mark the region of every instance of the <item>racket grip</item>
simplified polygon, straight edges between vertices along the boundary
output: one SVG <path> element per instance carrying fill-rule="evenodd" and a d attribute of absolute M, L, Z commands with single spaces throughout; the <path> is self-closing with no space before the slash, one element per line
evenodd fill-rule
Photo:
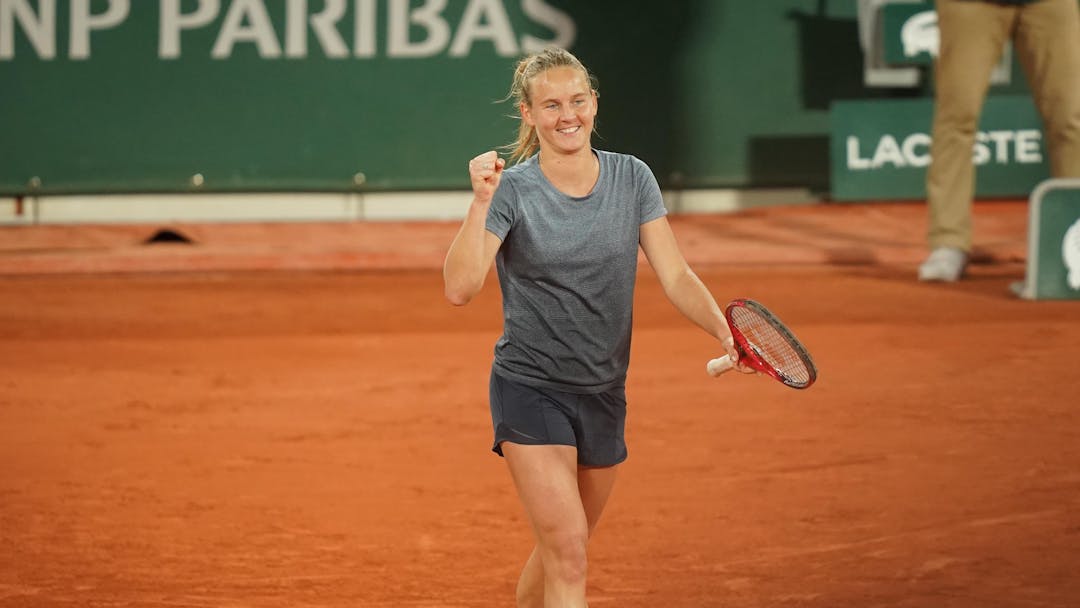
<path fill-rule="evenodd" d="M 711 360 L 707 363 L 706 370 L 710 376 L 717 377 L 730 370 L 734 367 L 734 363 L 729 355 L 724 355 L 724 356 Z"/>

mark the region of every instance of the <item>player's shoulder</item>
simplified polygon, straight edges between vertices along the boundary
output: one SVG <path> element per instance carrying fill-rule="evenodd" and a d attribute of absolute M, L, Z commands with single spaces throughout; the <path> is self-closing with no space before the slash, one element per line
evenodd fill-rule
<path fill-rule="evenodd" d="M 517 163 L 504 168 L 496 194 L 495 200 L 509 203 L 517 199 L 523 193 L 532 191 L 536 186 L 538 172 L 535 155 Z"/>
<path fill-rule="evenodd" d="M 599 150 L 594 150 L 603 167 L 607 167 L 612 175 L 625 176 L 637 183 L 653 179 L 653 172 L 646 162 L 631 154 Z"/>
<path fill-rule="evenodd" d="M 537 166 L 536 156 L 525 159 L 513 165 L 509 165 L 503 170 L 501 178 L 500 189 L 514 192 L 526 190 L 536 181 Z"/>
<path fill-rule="evenodd" d="M 536 154 L 524 159 L 517 163 L 506 167 L 503 172 L 503 179 L 509 178 L 518 180 L 529 177 L 537 168 L 538 164 L 538 158 Z"/>
<path fill-rule="evenodd" d="M 593 149 L 601 163 L 619 167 L 630 168 L 636 172 L 641 170 L 650 171 L 648 165 L 641 159 L 631 154 L 603 150 Z"/>

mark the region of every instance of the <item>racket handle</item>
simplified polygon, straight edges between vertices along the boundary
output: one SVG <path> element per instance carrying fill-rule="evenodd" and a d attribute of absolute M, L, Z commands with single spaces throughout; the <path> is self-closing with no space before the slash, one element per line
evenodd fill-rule
<path fill-rule="evenodd" d="M 724 356 L 711 360 L 707 363 L 706 370 L 710 376 L 717 377 L 730 370 L 734 367 L 734 363 L 729 355 L 724 355 Z"/>

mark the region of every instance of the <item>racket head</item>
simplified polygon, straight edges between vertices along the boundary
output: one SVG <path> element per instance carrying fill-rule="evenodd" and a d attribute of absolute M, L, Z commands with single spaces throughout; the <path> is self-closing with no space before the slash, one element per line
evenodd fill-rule
<path fill-rule="evenodd" d="M 729 303 L 724 312 L 740 355 L 740 362 L 779 381 L 787 386 L 797 389 L 806 389 L 816 381 L 817 369 L 807 349 L 775 315 L 758 302 L 748 299 L 737 299 Z"/>

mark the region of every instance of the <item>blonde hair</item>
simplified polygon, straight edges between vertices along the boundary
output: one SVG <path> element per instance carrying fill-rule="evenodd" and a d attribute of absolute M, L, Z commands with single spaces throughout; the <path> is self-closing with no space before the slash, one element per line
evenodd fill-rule
<path fill-rule="evenodd" d="M 543 51 L 523 57 L 517 64 L 510 92 L 505 100 L 514 100 L 519 125 L 516 141 L 503 147 L 510 150 L 510 163 L 517 163 L 531 156 L 539 146 L 539 141 L 534 127 L 526 123 L 520 114 L 520 104 L 531 105 L 529 85 L 534 78 L 550 69 L 560 67 L 570 67 L 581 71 L 594 94 L 597 94 L 597 87 L 595 78 L 577 58 L 567 50 L 556 47 L 549 47 Z"/>

